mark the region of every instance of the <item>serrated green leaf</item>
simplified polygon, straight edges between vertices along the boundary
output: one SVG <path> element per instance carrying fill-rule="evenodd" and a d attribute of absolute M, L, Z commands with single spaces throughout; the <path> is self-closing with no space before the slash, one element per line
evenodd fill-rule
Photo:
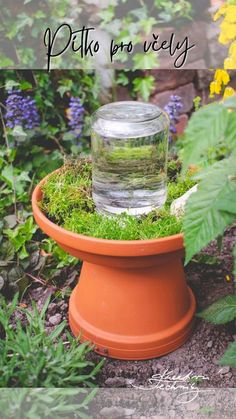
<path fill-rule="evenodd" d="M 217 301 L 200 313 L 197 314 L 197 316 L 211 323 L 220 325 L 221 324 L 225 324 L 235 319 L 236 317 L 236 295 L 229 295 Z"/>
<path fill-rule="evenodd" d="M 134 91 L 137 93 L 139 93 L 144 101 L 148 101 L 148 100 L 153 89 L 155 80 L 153 76 L 146 76 L 148 77 L 136 78 L 135 78 L 133 83 L 134 87 Z"/>
<path fill-rule="evenodd" d="M 236 341 L 232 343 L 224 354 L 222 358 L 220 360 L 220 365 L 225 365 L 229 366 L 236 367 Z"/>
<path fill-rule="evenodd" d="M 68 92 L 69 89 L 68 86 L 67 86 L 61 85 L 63 86 L 59 86 L 57 89 L 57 90 L 59 93 L 62 98 L 66 92 Z"/>
<path fill-rule="evenodd" d="M 199 185 L 196 193 L 192 194 L 187 202 L 183 225 L 184 237 L 186 252 L 186 264 L 190 261 L 192 257 L 205 247 L 214 239 L 223 233 L 225 228 L 233 222 L 235 218 L 234 214 L 224 211 L 219 211 L 218 206 L 228 194 L 235 192 L 235 186 L 230 177 L 235 175 L 236 171 L 235 161 L 232 157 L 216 163 L 205 171 L 201 172 Z"/>
<path fill-rule="evenodd" d="M 228 111 L 221 103 L 214 103 L 198 109 L 200 111 L 195 112 L 189 122 L 185 135 L 183 154 L 183 170 L 187 170 L 190 164 L 200 164 L 207 160 L 207 153 L 210 148 L 215 146 L 223 140 L 225 131 L 228 123 Z"/>

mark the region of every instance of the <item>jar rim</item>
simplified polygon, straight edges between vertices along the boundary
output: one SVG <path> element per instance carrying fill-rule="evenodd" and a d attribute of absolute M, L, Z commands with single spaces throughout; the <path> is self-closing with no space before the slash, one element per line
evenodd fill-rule
<path fill-rule="evenodd" d="M 104 105 L 94 112 L 93 117 L 96 119 L 101 119 L 107 121 L 111 121 L 122 123 L 143 123 L 155 120 L 161 117 L 161 116 L 165 116 L 168 121 L 168 116 L 165 111 L 164 111 L 155 104 L 138 101 L 118 101 L 117 102 L 113 102 Z"/>

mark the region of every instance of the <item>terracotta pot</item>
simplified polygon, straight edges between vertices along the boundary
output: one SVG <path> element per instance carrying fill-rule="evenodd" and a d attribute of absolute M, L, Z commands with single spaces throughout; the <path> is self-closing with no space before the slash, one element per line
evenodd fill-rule
<path fill-rule="evenodd" d="M 81 334 L 81 340 L 91 340 L 95 345 L 95 349 L 98 353 L 114 358 L 136 360 L 158 357 L 174 350 L 183 344 L 190 335 L 193 325 L 193 319 L 195 311 L 195 300 L 192 292 L 187 286 L 183 269 L 182 260 L 184 253 L 182 234 L 159 239 L 141 241 L 121 241 L 98 239 L 69 232 L 50 221 L 39 208 L 38 203 L 41 199 L 42 193 L 40 186 L 44 180 L 34 190 L 32 198 L 33 211 L 36 222 L 45 233 L 56 241 L 60 247 L 70 254 L 84 261 L 79 281 L 72 293 L 69 306 L 69 322 L 74 336 Z"/>

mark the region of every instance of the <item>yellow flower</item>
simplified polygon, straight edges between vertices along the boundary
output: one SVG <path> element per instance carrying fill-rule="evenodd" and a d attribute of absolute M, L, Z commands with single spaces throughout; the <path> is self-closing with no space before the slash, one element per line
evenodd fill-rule
<path fill-rule="evenodd" d="M 235 94 L 235 90 L 231 87 L 226 87 L 223 98 L 223 100 L 225 100 L 230 97 L 234 95 Z"/>
<path fill-rule="evenodd" d="M 236 60 L 231 57 L 229 57 L 225 59 L 224 64 L 224 68 L 227 70 L 235 70 L 236 68 Z"/>
<path fill-rule="evenodd" d="M 226 33 L 221 32 L 218 39 L 219 43 L 223 45 L 226 45 L 230 43 L 230 39 L 228 39 L 228 37 L 224 34 Z"/>
<path fill-rule="evenodd" d="M 236 23 L 236 5 L 228 5 L 226 11 L 225 16 L 225 20 L 230 23 Z"/>
<path fill-rule="evenodd" d="M 233 60 L 236 60 L 236 42 L 233 42 L 230 47 L 229 52 L 230 55 Z"/>
<path fill-rule="evenodd" d="M 228 22 L 224 20 L 221 24 L 220 26 L 223 33 L 223 36 L 226 40 L 226 37 L 229 41 L 229 42 L 235 39 L 236 37 L 236 24 L 234 23 L 228 23 Z"/>
<path fill-rule="evenodd" d="M 227 10 L 227 5 L 222 5 L 219 9 L 215 14 L 213 18 L 214 21 L 217 21 L 220 17 L 225 15 Z"/>
<path fill-rule="evenodd" d="M 227 71 L 223 69 L 217 69 L 215 72 L 214 76 L 214 80 L 211 82 L 210 87 L 210 97 L 214 97 L 215 94 L 219 95 L 220 94 L 224 84 L 224 86 L 226 86 L 228 85 L 230 81 L 230 77 Z"/>
<path fill-rule="evenodd" d="M 217 82 L 219 81 L 213 80 L 215 81 L 211 82 L 210 87 L 210 93 L 211 97 L 215 95 L 216 94 L 220 94 L 221 90 L 221 85 L 222 87 L 221 83 Z"/>
<path fill-rule="evenodd" d="M 230 77 L 227 71 L 222 69 L 217 69 L 215 73 L 215 77 L 214 75 L 215 80 L 216 80 L 221 84 L 227 85 L 230 81 Z"/>

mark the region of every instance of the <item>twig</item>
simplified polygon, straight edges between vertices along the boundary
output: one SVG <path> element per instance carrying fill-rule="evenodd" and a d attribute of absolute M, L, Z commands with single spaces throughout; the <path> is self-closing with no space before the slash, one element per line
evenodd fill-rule
<path fill-rule="evenodd" d="M 58 139 L 54 136 L 49 136 L 49 138 L 51 138 L 56 144 L 64 157 L 65 153 L 66 154 L 64 149 L 61 145 Z"/>

